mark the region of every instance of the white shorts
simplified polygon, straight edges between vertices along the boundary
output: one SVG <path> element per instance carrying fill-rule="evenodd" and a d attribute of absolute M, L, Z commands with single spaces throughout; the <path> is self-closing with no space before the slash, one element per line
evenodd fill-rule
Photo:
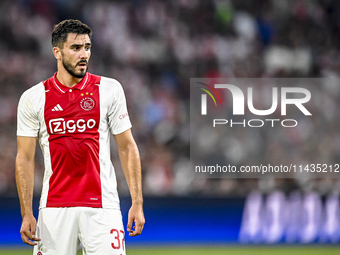
<path fill-rule="evenodd" d="M 114 209 L 110 209 L 83 207 L 70 207 L 68 208 L 44 208 L 39 211 L 36 236 L 41 239 L 34 248 L 33 255 L 76 255 L 78 249 L 81 242 L 84 255 L 126 255 L 125 246 L 124 231 L 121 214 L 120 210 Z"/>

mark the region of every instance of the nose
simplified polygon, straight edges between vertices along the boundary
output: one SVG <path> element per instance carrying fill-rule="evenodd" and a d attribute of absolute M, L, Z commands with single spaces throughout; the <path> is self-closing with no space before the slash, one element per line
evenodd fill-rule
<path fill-rule="evenodd" d="M 80 59 L 87 59 L 89 54 L 88 50 L 87 52 L 85 48 L 86 47 L 82 47 L 80 53 Z"/>

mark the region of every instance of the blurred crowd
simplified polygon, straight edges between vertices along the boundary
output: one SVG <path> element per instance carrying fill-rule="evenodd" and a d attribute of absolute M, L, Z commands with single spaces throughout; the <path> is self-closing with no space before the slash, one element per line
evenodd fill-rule
<path fill-rule="evenodd" d="M 14 166 L 16 151 L 16 108 L 20 95 L 28 88 L 53 75 L 56 70 L 56 62 L 52 54 L 50 35 L 54 25 L 67 18 L 79 19 L 94 29 L 92 55 L 88 72 L 118 79 L 124 87 L 134 134 L 142 156 L 144 194 L 149 195 L 219 195 L 244 196 L 254 189 L 266 190 L 278 188 L 287 189 L 299 188 L 329 191 L 329 187 L 338 187 L 336 179 L 296 181 L 291 179 L 269 180 L 247 179 L 194 179 L 189 172 L 189 129 L 189 105 L 190 78 L 199 77 L 211 78 L 234 77 L 250 78 L 265 77 L 325 77 L 330 81 L 319 96 L 326 113 L 323 117 L 329 119 L 327 127 L 314 123 L 308 133 L 302 132 L 295 134 L 286 133 L 282 139 L 287 141 L 287 151 L 301 146 L 305 140 L 310 148 L 303 151 L 311 158 L 320 154 L 334 162 L 340 155 L 340 143 L 338 114 L 340 86 L 334 82 L 340 74 L 340 2 L 335 0 L 147 0 L 113 1 L 59 0 L 2 0 L 0 6 L 0 194 L 15 194 Z M 259 144 L 265 147 L 260 150 L 264 159 L 280 157 L 279 140 L 268 143 L 265 133 L 257 136 Z M 120 194 L 129 194 L 124 180 L 114 143 L 112 143 L 112 159 L 117 171 L 119 190 Z M 231 160 L 239 159 L 243 148 L 248 146 L 246 137 L 251 134 L 233 138 Z M 41 152 L 36 160 L 36 193 L 40 193 L 43 168 Z M 331 136 L 323 139 L 322 132 L 331 132 Z"/>

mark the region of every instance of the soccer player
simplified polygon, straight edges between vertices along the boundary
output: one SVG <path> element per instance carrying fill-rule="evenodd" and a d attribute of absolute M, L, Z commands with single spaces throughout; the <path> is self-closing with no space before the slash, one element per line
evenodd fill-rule
<path fill-rule="evenodd" d="M 87 72 L 91 51 L 91 28 L 77 20 L 64 20 L 55 26 L 52 35 L 53 54 L 57 60 L 57 72 L 50 78 L 34 86 L 23 93 L 18 104 L 17 142 L 18 146 L 16 161 L 16 179 L 22 214 L 21 236 L 24 243 L 34 246 L 34 255 L 75 255 L 81 241 L 83 248 L 83 254 L 95 255 L 125 254 L 124 229 L 120 210 L 115 173 L 110 158 L 110 132 L 114 136 L 123 170 L 131 195 L 132 205 L 129 211 L 127 229 L 131 237 L 141 234 L 145 221 L 144 216 L 141 177 L 141 168 L 139 152 L 131 132 L 131 125 L 127 110 L 124 92 L 120 83 L 116 80 L 91 74 Z M 44 156 L 45 170 L 37 224 L 32 212 L 32 202 L 34 179 L 34 161 L 37 141 L 38 139 Z"/>

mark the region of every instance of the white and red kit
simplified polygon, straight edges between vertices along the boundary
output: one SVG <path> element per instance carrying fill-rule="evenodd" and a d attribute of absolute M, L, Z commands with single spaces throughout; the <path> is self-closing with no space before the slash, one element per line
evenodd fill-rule
<path fill-rule="evenodd" d="M 80 83 L 71 88 L 64 86 L 57 80 L 56 75 L 47 80 L 36 85 L 24 92 L 19 102 L 18 111 L 17 136 L 38 137 L 44 157 L 45 169 L 40 205 L 40 209 L 47 207 L 86 207 L 119 209 L 119 200 L 117 192 L 116 176 L 110 158 L 110 132 L 114 135 L 119 134 L 131 128 L 131 124 L 127 111 L 125 96 L 121 84 L 116 80 L 94 75 L 87 73 Z"/>

